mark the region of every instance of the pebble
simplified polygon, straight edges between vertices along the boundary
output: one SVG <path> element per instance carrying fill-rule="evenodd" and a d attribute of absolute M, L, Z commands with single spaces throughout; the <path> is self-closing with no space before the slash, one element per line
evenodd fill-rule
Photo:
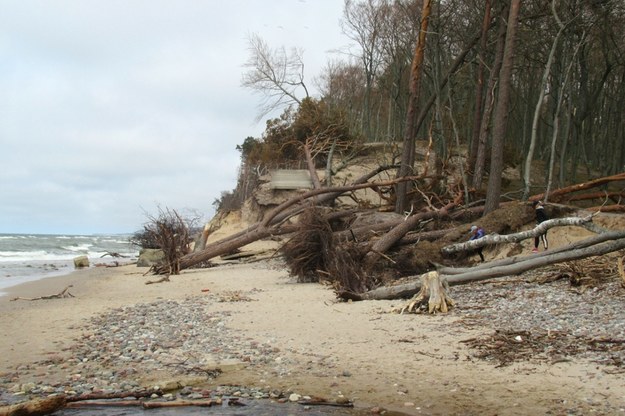
<path fill-rule="evenodd" d="M 30 366 L 19 366 L 22 373 L 44 367 L 47 373 L 61 372 L 66 374 L 64 381 L 55 384 L 38 381 L 15 382 L 10 374 L 0 375 L 0 391 L 4 389 L 16 395 L 47 396 L 53 394 L 86 394 L 95 392 L 112 393 L 141 390 L 141 386 L 132 378 L 139 373 L 149 373 L 166 368 L 172 376 L 181 378 L 193 376 L 206 380 L 215 378 L 219 372 L 218 368 L 244 362 L 246 366 L 271 364 L 274 374 L 288 374 L 289 359 L 279 355 L 280 350 L 272 345 L 270 340 L 263 343 L 247 339 L 244 335 L 228 328 L 229 312 L 211 310 L 211 303 L 218 301 L 204 295 L 180 300 L 163 300 L 113 309 L 91 319 L 82 329 L 83 334 L 69 349 L 70 356 L 63 362 L 57 358 Z M 292 400 L 298 394 L 290 392 L 281 392 L 236 386 L 221 386 L 207 395 L 213 397 L 273 398 L 288 397 Z M 191 387 L 165 381 L 153 387 L 154 391 L 166 391 L 162 398 L 173 401 L 177 396 L 187 399 L 198 399 L 208 397 Z"/>
<path fill-rule="evenodd" d="M 491 280 L 494 284 L 479 282 L 451 287 L 450 295 L 457 305 L 451 313 L 485 329 L 505 331 L 526 331 L 540 334 L 557 332 L 559 336 L 568 337 L 573 345 L 586 346 L 591 339 L 607 340 L 616 340 L 619 345 L 625 341 L 625 309 L 623 305 L 623 296 L 625 292 L 618 277 L 594 282 L 594 287 L 576 287 L 571 285 L 567 279 L 559 279 L 553 282 L 542 284 L 532 280 L 536 273 L 549 273 L 545 270 L 523 274 L 524 282 L 517 276 L 498 278 Z M 596 348 L 581 348 L 575 358 L 583 358 L 599 363 L 625 363 L 625 348 L 604 349 Z M 516 341 L 522 343 L 525 339 L 519 336 Z"/>

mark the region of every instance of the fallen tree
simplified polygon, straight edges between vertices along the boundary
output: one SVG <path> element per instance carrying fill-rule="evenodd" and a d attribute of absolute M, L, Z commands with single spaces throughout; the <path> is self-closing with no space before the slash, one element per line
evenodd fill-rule
<path fill-rule="evenodd" d="M 445 285 L 456 285 L 505 276 L 517 275 L 526 271 L 549 265 L 591 257 L 605 255 L 625 248 L 625 230 L 618 231 L 606 231 L 587 239 L 576 242 L 552 251 L 530 256 L 520 257 L 518 256 L 494 262 L 484 263 L 477 267 L 458 270 L 447 267 L 442 267 L 435 271 L 435 276 L 428 273 L 428 291 L 434 286 L 439 293 L 433 300 L 431 293 L 428 300 L 428 311 L 445 311 L 454 303 L 449 301 L 445 289 Z M 414 296 L 400 311 L 414 311 L 418 307 L 423 305 L 425 297 L 422 292 L 424 286 L 423 275 L 408 283 L 391 286 L 383 286 L 361 294 L 343 291 L 337 293 L 338 297 L 347 300 L 369 300 L 396 299 Z"/>
<path fill-rule="evenodd" d="M 375 174 L 370 172 L 351 185 L 314 189 L 284 202 L 267 213 L 261 221 L 252 225 L 245 230 L 207 245 L 203 250 L 185 255 L 178 261 L 178 270 L 183 270 L 221 255 L 229 253 L 241 247 L 272 235 L 280 233 L 280 226 L 283 222 L 300 213 L 308 207 L 328 202 L 345 193 L 360 189 L 393 185 L 403 181 L 417 179 L 413 177 L 407 177 L 384 181 L 365 182 Z M 153 269 L 155 274 L 164 274 L 171 273 L 171 269 L 167 264 Z M 379 168 L 374 172 L 379 174 Z"/>
<path fill-rule="evenodd" d="M 463 251 L 471 251 L 484 246 L 503 243 L 516 243 L 529 238 L 537 237 L 546 233 L 548 229 L 560 226 L 580 226 L 596 233 L 600 233 L 608 231 L 591 222 L 594 214 L 583 218 L 577 217 L 561 218 L 544 221 L 531 230 L 505 235 L 501 235 L 494 233 L 489 234 L 481 238 L 451 245 L 442 248 L 441 251 L 446 255 Z"/>

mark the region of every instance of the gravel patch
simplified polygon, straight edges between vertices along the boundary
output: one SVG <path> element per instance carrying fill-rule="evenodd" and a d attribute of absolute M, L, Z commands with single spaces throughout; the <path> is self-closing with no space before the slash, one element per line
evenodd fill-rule
<path fill-rule="evenodd" d="M 105 394 L 139 391 L 146 388 L 136 381 L 140 374 L 156 374 L 164 369 L 177 380 L 188 380 L 190 385 L 216 378 L 224 367 L 239 366 L 244 363 L 246 367 L 268 366 L 275 375 L 287 374 L 289 362 L 271 342 L 259 343 L 227 327 L 231 312 L 211 310 L 210 306 L 216 302 L 233 302 L 250 301 L 249 295 L 240 292 L 190 297 L 182 301 L 165 300 L 113 309 L 91 320 L 85 325 L 75 329 L 83 333 L 66 352 L 52 355 L 47 361 L 22 366 L 13 374 L 0 375 L 0 386 L 7 386 L 6 391 L 14 396 L 47 396 L 52 394 L 81 395 L 96 393 Z M 226 396 L 259 399 L 289 398 L 293 392 L 268 391 L 240 386 L 221 386 L 210 392 L 199 390 L 170 380 L 155 381 L 151 388 L 160 396 L 172 401 L 177 398 L 194 399 Z M 51 382 L 51 375 L 57 375 L 57 381 Z M 24 381 L 30 374 L 32 381 Z M 1 399 L 8 400 L 6 393 Z"/>
<path fill-rule="evenodd" d="M 555 267 L 514 277 L 498 278 L 487 281 L 452 287 L 451 294 L 458 306 L 451 311 L 463 324 L 493 330 L 492 334 L 464 341 L 474 350 L 476 358 L 492 361 L 497 365 L 507 365 L 516 361 L 537 361 L 553 363 L 574 359 L 584 359 L 600 364 L 605 372 L 612 373 L 625 372 L 625 289 L 618 274 L 609 273 L 593 278 L 588 276 L 580 281 L 570 273 Z"/>

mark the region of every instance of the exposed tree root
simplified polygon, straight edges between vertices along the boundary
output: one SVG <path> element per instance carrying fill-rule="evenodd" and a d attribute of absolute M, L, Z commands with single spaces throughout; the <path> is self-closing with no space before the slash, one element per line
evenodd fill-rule
<path fill-rule="evenodd" d="M 438 271 L 431 271 L 420 276 L 420 290 L 407 304 L 400 308 L 392 311 L 403 315 L 404 312 L 411 313 L 418 313 L 421 309 L 425 309 L 426 302 L 428 313 L 433 314 L 439 312 L 445 313 L 455 304 L 453 300 L 447 293 L 449 286 L 445 278 L 441 279 Z"/>

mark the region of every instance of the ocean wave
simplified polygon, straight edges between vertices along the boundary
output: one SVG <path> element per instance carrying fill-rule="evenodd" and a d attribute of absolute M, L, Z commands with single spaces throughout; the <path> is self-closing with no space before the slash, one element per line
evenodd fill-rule
<path fill-rule="evenodd" d="M 62 249 L 67 250 L 73 252 L 87 252 L 93 245 L 94 244 L 85 243 L 85 244 L 74 246 L 61 246 Z"/>

